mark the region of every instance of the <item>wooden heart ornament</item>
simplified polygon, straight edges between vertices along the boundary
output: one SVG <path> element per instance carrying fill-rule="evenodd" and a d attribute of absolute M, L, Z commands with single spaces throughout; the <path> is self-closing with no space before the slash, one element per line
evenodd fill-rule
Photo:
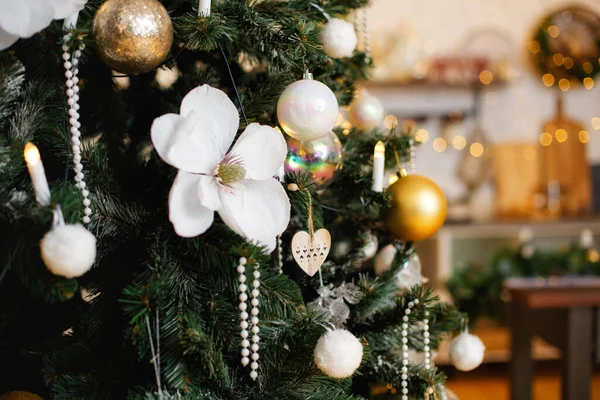
<path fill-rule="evenodd" d="M 331 247 L 331 235 L 327 229 L 319 229 L 314 234 L 312 240 L 308 232 L 302 231 L 297 232 L 292 239 L 292 253 L 295 260 L 305 273 L 312 277 L 318 271 L 326 259 Z"/>

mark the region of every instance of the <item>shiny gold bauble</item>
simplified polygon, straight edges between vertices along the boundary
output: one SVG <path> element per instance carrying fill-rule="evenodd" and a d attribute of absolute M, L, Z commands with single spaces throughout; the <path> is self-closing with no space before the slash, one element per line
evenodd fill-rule
<path fill-rule="evenodd" d="M 173 39 L 173 29 L 171 20 L 168 13 L 161 3 L 155 0 L 107 0 L 98 8 L 93 21 L 93 32 L 97 45 L 98 55 L 108 66 L 117 71 L 127 74 L 138 74 L 150 71 L 160 65 L 169 53 Z"/>
<path fill-rule="evenodd" d="M 409 175 L 400 178 L 390 186 L 392 198 L 391 207 L 385 214 L 384 221 L 390 233 L 398 239 L 408 241 L 420 241 L 428 238 L 435 234 L 443 224 L 446 216 L 447 206 L 445 197 L 441 189 L 431 179 L 417 175 Z"/>
<path fill-rule="evenodd" d="M 0 400 L 43 400 L 41 397 L 35 394 L 29 392 L 19 391 L 11 391 L 13 392 L 8 392 L 2 395 L 0 395 Z"/>

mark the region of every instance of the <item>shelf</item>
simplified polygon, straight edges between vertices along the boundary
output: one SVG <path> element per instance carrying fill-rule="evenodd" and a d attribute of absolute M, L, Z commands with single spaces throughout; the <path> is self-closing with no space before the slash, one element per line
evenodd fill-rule
<path fill-rule="evenodd" d="M 396 81 L 378 80 L 374 80 L 364 83 L 362 86 L 368 89 L 375 89 L 379 90 L 384 89 L 392 90 L 403 89 L 413 89 L 440 90 L 470 90 L 502 87 L 509 83 L 508 81 L 495 80 L 488 84 L 483 84 L 479 81 L 451 83 L 453 82 L 438 82 L 426 80 Z"/>

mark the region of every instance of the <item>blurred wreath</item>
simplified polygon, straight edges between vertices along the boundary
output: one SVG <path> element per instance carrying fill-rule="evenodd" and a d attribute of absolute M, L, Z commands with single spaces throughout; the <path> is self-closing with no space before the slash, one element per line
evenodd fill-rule
<path fill-rule="evenodd" d="M 551 86 L 562 79 L 566 79 L 572 82 L 587 83 L 583 80 L 587 78 L 593 79 L 600 71 L 600 16 L 590 8 L 579 6 L 569 6 L 557 10 L 545 17 L 536 29 L 529 45 L 529 50 L 532 56 L 533 63 L 540 74 L 545 77 L 544 82 L 547 86 Z"/>

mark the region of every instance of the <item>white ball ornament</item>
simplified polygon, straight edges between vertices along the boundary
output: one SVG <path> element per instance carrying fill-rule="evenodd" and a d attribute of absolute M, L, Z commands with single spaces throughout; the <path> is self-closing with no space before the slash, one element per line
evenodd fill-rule
<path fill-rule="evenodd" d="M 396 248 L 391 244 L 389 244 L 381 249 L 376 255 L 374 259 L 374 270 L 375 274 L 379 277 L 386 273 L 391 268 L 392 264 L 397 252 Z"/>
<path fill-rule="evenodd" d="M 385 115 L 385 110 L 380 100 L 376 97 L 369 94 L 366 90 L 362 90 L 352 102 L 350 106 L 349 114 L 348 114 L 350 123 L 357 128 L 364 130 L 371 130 L 379 127 L 382 125 Z"/>
<path fill-rule="evenodd" d="M 314 141 L 328 134 L 334 126 L 338 117 L 338 102 L 333 92 L 325 84 L 312 79 L 312 74 L 307 73 L 304 79 L 294 82 L 283 91 L 278 101 L 277 108 L 277 114 L 279 122 L 285 132 L 290 136 L 299 141 Z"/>
<path fill-rule="evenodd" d="M 320 337 L 314 350 L 314 357 L 315 363 L 320 370 L 330 377 L 340 379 L 352 376 L 361 364 L 363 355 L 363 347 L 358 338 L 348 331 L 343 329 L 336 329 L 325 333 Z"/>
<path fill-rule="evenodd" d="M 458 370 L 465 371 L 470 371 L 478 367 L 483 361 L 485 350 L 485 346 L 479 337 L 470 334 L 466 331 L 454 338 L 449 345 L 449 358 L 452 363 Z"/>
<path fill-rule="evenodd" d="M 332 18 L 323 26 L 320 37 L 324 52 L 329 56 L 333 58 L 342 58 L 352 56 L 354 50 L 357 44 L 357 38 L 353 24 L 337 18 Z"/>
<path fill-rule="evenodd" d="M 80 224 L 67 224 L 55 227 L 46 234 L 42 239 L 40 243 L 41 255 L 44 262 L 49 271 L 56 275 L 63 276 L 69 278 L 79 277 L 89 271 L 94 263 L 96 255 L 96 240 L 95 236 Z"/>

